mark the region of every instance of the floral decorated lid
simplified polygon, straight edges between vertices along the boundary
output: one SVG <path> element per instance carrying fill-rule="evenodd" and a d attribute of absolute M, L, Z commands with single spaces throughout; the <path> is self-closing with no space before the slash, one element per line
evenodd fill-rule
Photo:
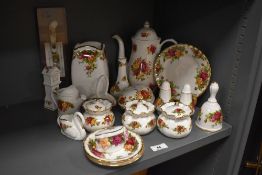
<path fill-rule="evenodd" d="M 160 40 L 160 39 L 157 35 L 154 29 L 150 28 L 150 25 L 148 21 L 147 20 L 144 24 L 144 27 L 139 30 L 138 31 L 133 38 L 133 39 L 138 40 L 146 41 L 155 40 Z"/>
<path fill-rule="evenodd" d="M 176 119 L 186 117 L 191 116 L 193 113 L 192 109 L 188 106 L 178 102 L 171 102 L 167 103 L 162 106 L 161 107 L 162 112 L 168 117 L 172 119 Z"/>
<path fill-rule="evenodd" d="M 88 113 L 101 113 L 111 109 L 112 107 L 112 103 L 110 101 L 103 99 L 91 99 L 91 100 L 84 102 L 83 107 Z"/>
<path fill-rule="evenodd" d="M 155 108 L 153 104 L 144 100 L 132 100 L 134 101 L 127 102 L 126 105 L 126 111 L 132 112 L 130 113 L 132 114 L 141 116 L 150 114 L 154 112 Z"/>

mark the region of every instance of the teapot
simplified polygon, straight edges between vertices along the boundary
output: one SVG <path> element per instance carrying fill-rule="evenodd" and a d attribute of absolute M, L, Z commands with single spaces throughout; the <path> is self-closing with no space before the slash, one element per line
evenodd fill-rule
<path fill-rule="evenodd" d="M 75 112 L 78 111 L 83 101 L 86 100 L 86 96 L 84 95 L 79 95 L 79 91 L 78 90 L 74 85 L 70 85 L 70 86 L 65 88 L 59 89 L 54 90 L 51 96 L 54 102 L 58 109 L 58 113 L 59 115 L 66 114 L 70 114 Z"/>
<path fill-rule="evenodd" d="M 80 114 L 82 113 L 77 112 L 73 114 L 66 114 L 62 115 L 57 118 L 57 122 L 59 126 L 61 129 L 61 133 L 66 136 L 72 139 L 77 140 L 82 140 L 85 138 L 86 134 L 86 132 L 83 126 L 84 119 Z"/>
<path fill-rule="evenodd" d="M 160 52 L 162 46 L 167 42 L 178 43 L 173 39 L 167 39 L 163 41 L 160 43 L 161 39 L 157 35 L 154 29 L 151 28 L 149 23 L 150 22 L 146 21 L 143 28 L 139 30 L 138 31 L 132 39 L 132 49 L 131 54 L 128 65 L 128 77 L 131 85 L 138 85 L 151 86 L 155 84 L 153 76 L 153 66 L 156 55 Z M 117 40 L 119 45 L 119 60 L 125 58 L 124 48 L 124 44 L 122 40 L 118 35 L 114 35 L 113 38 Z"/>

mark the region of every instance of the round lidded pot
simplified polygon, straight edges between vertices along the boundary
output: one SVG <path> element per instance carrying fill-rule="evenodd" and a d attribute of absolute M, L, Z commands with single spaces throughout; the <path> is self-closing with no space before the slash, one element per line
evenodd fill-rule
<path fill-rule="evenodd" d="M 156 118 L 154 112 L 155 108 L 153 104 L 144 100 L 132 100 L 134 101 L 127 102 L 125 108 L 126 106 L 126 110 L 122 117 L 122 122 L 123 124 L 127 129 L 132 131 L 140 135 L 144 135 L 150 133 L 155 128 L 156 124 Z"/>
<path fill-rule="evenodd" d="M 186 136 L 191 132 L 192 128 L 192 121 L 190 116 L 192 115 L 192 109 L 188 106 L 178 102 L 171 102 L 164 104 L 161 108 L 162 112 L 160 116 L 158 117 L 157 124 L 159 131 L 166 136 L 173 138 L 181 138 Z"/>
<path fill-rule="evenodd" d="M 84 126 L 87 131 L 91 132 L 95 131 L 99 129 L 107 128 L 108 127 L 113 126 L 115 119 L 115 117 L 112 111 L 111 112 L 112 104 L 110 101 L 103 99 L 92 99 L 83 103 L 83 105 L 82 105 L 85 110 L 83 116 L 85 120 Z"/>

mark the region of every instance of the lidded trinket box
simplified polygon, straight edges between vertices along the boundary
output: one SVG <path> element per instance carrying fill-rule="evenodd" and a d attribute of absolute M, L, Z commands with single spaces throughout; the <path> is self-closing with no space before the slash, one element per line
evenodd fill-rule
<path fill-rule="evenodd" d="M 178 102 L 169 102 L 162 106 L 161 107 L 162 112 L 157 121 L 157 125 L 160 132 L 165 135 L 172 138 L 181 138 L 186 136 L 191 132 L 192 128 L 192 121 L 190 116 L 192 115 L 192 109 L 188 106 Z"/>
<path fill-rule="evenodd" d="M 122 117 L 122 122 L 123 124 L 127 129 L 132 131 L 140 135 L 144 135 L 149 133 L 150 132 L 155 128 L 156 124 L 156 118 L 154 112 L 155 108 L 153 104 L 149 102 L 142 100 L 134 100 L 126 103 L 126 110 Z"/>

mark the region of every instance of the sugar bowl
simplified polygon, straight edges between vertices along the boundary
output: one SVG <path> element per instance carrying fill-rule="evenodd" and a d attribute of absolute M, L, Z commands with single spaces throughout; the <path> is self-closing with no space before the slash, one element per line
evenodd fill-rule
<path fill-rule="evenodd" d="M 99 129 L 107 128 L 108 127 L 113 126 L 115 119 L 115 117 L 112 111 L 111 112 L 112 104 L 110 101 L 103 99 L 92 99 L 83 103 L 83 107 L 85 110 L 83 116 L 85 120 L 84 126 L 87 131 L 91 132 L 95 131 Z"/>
<path fill-rule="evenodd" d="M 162 113 L 160 115 L 157 120 L 157 125 L 160 132 L 165 135 L 172 138 L 181 138 L 186 136 L 191 132 L 192 128 L 192 121 L 190 116 L 191 116 L 193 112 L 191 108 L 188 106 L 178 102 L 170 102 L 161 106 Z"/>
<path fill-rule="evenodd" d="M 140 135 L 144 135 L 149 133 L 150 132 L 155 128 L 156 124 L 156 118 L 154 112 L 155 108 L 153 104 L 144 100 L 132 100 L 134 101 L 127 102 L 125 106 L 126 111 L 125 112 L 122 116 L 122 122 L 123 124 L 127 129 L 132 131 Z"/>

